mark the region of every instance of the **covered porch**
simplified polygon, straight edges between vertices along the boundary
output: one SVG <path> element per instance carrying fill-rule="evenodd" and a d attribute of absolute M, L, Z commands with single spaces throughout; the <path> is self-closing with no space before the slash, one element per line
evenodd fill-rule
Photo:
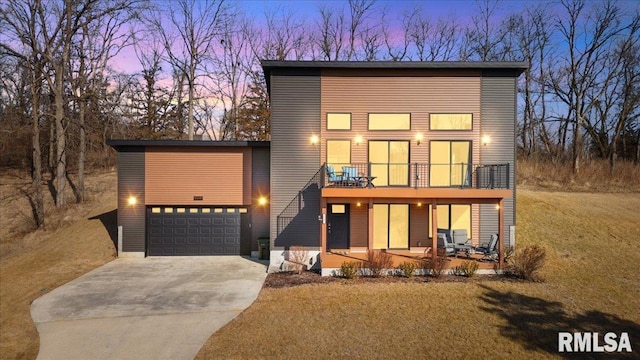
<path fill-rule="evenodd" d="M 434 262 L 440 253 L 436 250 L 444 244 L 438 244 L 438 236 L 433 236 L 445 230 L 452 230 L 466 227 L 471 247 L 490 242 L 486 229 L 498 235 L 495 261 L 478 261 L 479 270 L 503 269 L 504 263 L 505 241 L 508 235 L 505 231 L 504 199 L 512 197 L 512 191 L 504 189 L 429 189 L 357 188 L 355 189 L 323 189 L 321 200 L 321 239 L 320 264 L 323 271 L 338 268 L 346 261 L 359 261 L 366 260 L 369 249 L 383 251 L 392 255 L 394 267 L 405 261 L 413 261 L 422 266 L 427 258 Z M 453 268 L 466 260 L 480 260 L 481 256 L 466 257 L 465 253 L 457 251 L 447 256 L 446 268 Z M 474 215 L 466 214 L 470 220 L 457 223 L 454 215 L 467 207 Z M 490 216 L 479 217 L 480 205 L 485 213 L 491 212 Z M 485 234 L 481 237 L 481 225 Z"/>

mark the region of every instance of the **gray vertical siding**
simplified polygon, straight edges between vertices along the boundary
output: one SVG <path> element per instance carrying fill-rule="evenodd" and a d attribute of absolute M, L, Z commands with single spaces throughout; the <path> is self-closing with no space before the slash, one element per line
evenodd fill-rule
<path fill-rule="evenodd" d="M 252 150 L 252 197 L 251 220 L 251 250 L 258 250 L 257 241 L 258 237 L 268 237 L 270 232 L 269 225 L 269 205 L 265 206 L 258 205 L 256 199 L 260 196 L 264 196 L 269 197 L 270 191 L 270 154 L 269 147 L 254 147 Z"/>
<path fill-rule="evenodd" d="M 481 146 L 481 163 L 510 163 L 510 184 L 513 191 L 513 198 L 504 200 L 504 223 L 505 245 L 509 245 L 509 227 L 515 224 L 515 160 L 516 104 L 516 76 L 503 73 L 498 74 L 490 71 L 483 71 L 481 86 L 481 132 L 491 136 L 491 142 L 486 146 Z M 480 205 L 480 231 L 481 241 L 488 241 L 490 234 L 498 232 L 498 213 L 493 205 Z"/>
<path fill-rule="evenodd" d="M 145 218 L 146 214 L 145 207 L 145 158 L 144 147 L 127 147 L 119 150 L 118 155 L 118 209 L 117 217 L 118 226 L 123 226 L 123 252 L 145 252 Z M 130 196 L 135 196 L 137 199 L 137 205 L 129 205 L 128 200 Z"/>
<path fill-rule="evenodd" d="M 320 189 L 302 189 L 320 168 L 320 146 L 312 146 L 308 140 L 312 134 L 320 134 L 321 121 L 320 116 L 321 109 L 320 74 L 319 70 L 295 69 L 288 71 L 277 69 L 271 72 L 270 82 L 271 86 L 271 205 L 270 226 L 271 248 L 277 250 L 283 249 L 291 245 L 319 246 L 319 225 L 317 218 L 319 213 Z M 281 233 L 277 234 L 277 217 L 300 192 L 301 194 L 300 209 L 297 213 L 294 220 L 289 222 Z"/>

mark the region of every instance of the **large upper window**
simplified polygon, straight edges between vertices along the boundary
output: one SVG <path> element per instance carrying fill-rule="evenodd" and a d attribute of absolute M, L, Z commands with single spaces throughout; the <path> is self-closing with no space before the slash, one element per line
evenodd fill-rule
<path fill-rule="evenodd" d="M 351 130 L 351 113 L 327 113 L 327 130 Z"/>
<path fill-rule="evenodd" d="M 369 142 L 369 161 L 371 164 L 371 176 L 375 177 L 373 183 L 377 186 L 408 186 L 409 176 L 409 141 L 393 141 L 373 140 Z"/>
<path fill-rule="evenodd" d="M 340 170 L 342 166 L 350 165 L 351 161 L 351 140 L 327 140 L 327 156 L 326 160 L 327 164 L 335 167 Z"/>
<path fill-rule="evenodd" d="M 471 141 L 430 141 L 430 179 L 429 186 L 434 187 L 466 186 L 470 185 L 471 153 Z"/>
<path fill-rule="evenodd" d="M 430 114 L 430 130 L 472 130 L 472 121 L 473 117 L 471 113 L 461 113 L 459 114 Z"/>
<path fill-rule="evenodd" d="M 411 130 L 411 113 L 370 113 L 368 121 L 368 130 Z"/>

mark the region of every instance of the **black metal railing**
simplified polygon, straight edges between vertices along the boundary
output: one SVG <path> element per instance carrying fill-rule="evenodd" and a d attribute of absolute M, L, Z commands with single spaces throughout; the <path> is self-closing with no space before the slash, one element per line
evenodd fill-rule
<path fill-rule="evenodd" d="M 350 163 L 348 164 L 324 164 L 319 171 L 322 175 L 321 183 L 323 187 L 353 188 L 370 187 L 403 187 L 424 188 L 465 188 L 488 189 L 510 189 L 510 164 L 475 164 L 463 163 L 441 164 L 409 163 Z"/>
<path fill-rule="evenodd" d="M 306 209 L 315 213 L 319 210 L 320 187 L 323 185 L 323 179 L 324 167 L 322 167 L 305 185 L 277 217 L 277 235 L 279 236 L 285 228 L 287 228 L 290 224 L 300 213 Z"/>

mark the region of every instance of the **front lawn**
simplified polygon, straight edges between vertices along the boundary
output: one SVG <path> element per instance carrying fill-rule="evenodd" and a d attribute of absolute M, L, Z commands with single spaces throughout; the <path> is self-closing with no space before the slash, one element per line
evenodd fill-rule
<path fill-rule="evenodd" d="M 640 194 L 559 193 L 519 191 L 517 202 L 517 245 L 537 244 L 546 247 L 548 263 L 543 271 L 546 283 L 532 283 L 475 279 L 469 282 L 383 283 L 344 283 L 313 284 L 277 289 L 263 289 L 255 303 L 238 317 L 211 337 L 198 355 L 198 359 L 221 358 L 478 358 L 557 358 L 558 331 L 628 332 L 635 355 L 640 351 L 640 227 L 638 221 Z"/>

